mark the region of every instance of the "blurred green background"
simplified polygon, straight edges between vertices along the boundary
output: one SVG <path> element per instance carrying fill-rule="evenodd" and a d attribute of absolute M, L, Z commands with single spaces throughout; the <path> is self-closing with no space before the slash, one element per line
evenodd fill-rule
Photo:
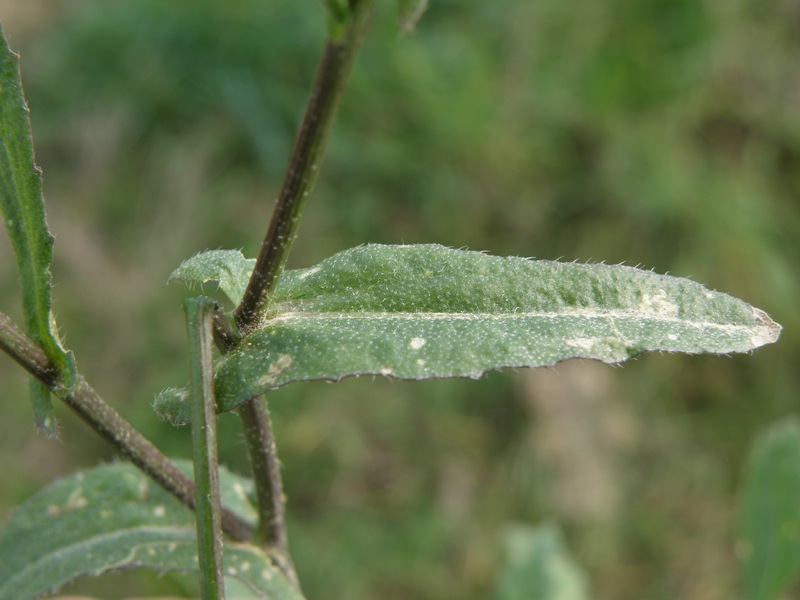
<path fill-rule="evenodd" d="M 619 368 L 575 360 L 547 370 L 494 373 L 478 381 L 403 383 L 369 378 L 291 386 L 270 395 L 288 497 L 291 547 L 309 599 L 487 599 L 500 568 L 502 533 L 507 523 L 557 521 L 599 600 L 712 600 L 734 598 L 741 585 L 737 556 L 737 515 L 742 469 L 751 440 L 766 425 L 800 408 L 800 310 L 800 5 L 782 0 L 609 0 L 592 4 L 573 0 L 434 1 L 413 36 L 398 34 L 395 1 L 380 0 L 290 262 L 306 267 L 337 251 L 366 242 L 403 243 L 431 242 L 506 255 L 633 264 L 691 278 L 760 306 L 785 326 L 780 342 L 746 357 L 644 356 Z M 55 309 L 64 335 L 84 374 L 106 398 L 169 455 L 189 456 L 189 432 L 158 421 L 149 406 L 156 391 L 183 382 L 188 374 L 180 299 L 188 292 L 164 285 L 168 275 L 184 258 L 208 248 L 240 248 L 255 256 L 273 205 L 324 37 L 324 13 L 317 0 L 139 0 L 120 4 L 89 0 L 2 0 L 0 16 L 12 47 L 19 50 L 55 248 Z M 0 425 L 0 522 L 18 503 L 59 475 L 114 459 L 110 448 L 60 406 L 61 442 L 35 436 L 23 373 L 8 359 L 1 359 L 3 389 Z M 194 594 L 187 579 L 133 573 L 80 582 L 69 589 L 111 599 L 146 593 Z M 16 275 L 5 235 L 0 243 L 0 308 L 21 322 Z M 248 470 L 236 417 L 222 417 L 222 461 L 241 473 Z"/>

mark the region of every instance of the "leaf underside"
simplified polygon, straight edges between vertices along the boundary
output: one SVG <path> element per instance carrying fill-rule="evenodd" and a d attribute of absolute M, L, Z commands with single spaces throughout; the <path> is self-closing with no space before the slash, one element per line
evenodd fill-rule
<path fill-rule="evenodd" d="M 99 575 L 106 572 L 143 566 L 160 571 L 197 571 L 197 545 L 193 513 L 131 465 L 117 464 L 86 471 L 59 481 L 45 489 L 18 508 L 0 533 L 0 600 L 26 600 L 52 591 L 81 575 Z M 225 575 L 239 581 L 261 597 L 276 600 L 298 600 L 302 598 L 263 552 L 252 545 L 228 542 L 224 549 Z M 249 481 L 220 470 L 224 504 L 251 521 L 255 513 L 248 496 Z M 191 470 L 191 463 L 183 463 L 182 468 Z"/>
<path fill-rule="evenodd" d="M 351 375 L 383 375 L 401 379 L 477 377 L 489 370 L 507 367 L 542 367 L 572 358 L 587 358 L 615 364 L 647 351 L 714 353 L 746 352 L 777 339 L 781 329 L 766 313 L 726 294 L 711 291 L 694 282 L 624 266 L 592 265 L 500 257 L 432 245 L 404 246 L 367 245 L 339 253 L 311 268 L 286 272 L 279 283 L 264 319 L 236 348 L 218 361 L 215 386 L 219 411 L 226 411 L 261 393 L 298 380 L 338 380 Z M 157 398 L 156 410 L 179 423 L 189 418 L 183 390 L 169 390 Z"/>

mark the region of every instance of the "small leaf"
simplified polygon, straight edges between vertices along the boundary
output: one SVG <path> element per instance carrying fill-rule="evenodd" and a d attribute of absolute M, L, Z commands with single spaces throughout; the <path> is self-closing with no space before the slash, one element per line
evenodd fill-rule
<path fill-rule="evenodd" d="M 217 282 L 221 291 L 226 295 L 233 305 L 237 305 L 244 294 L 252 271 L 255 265 L 255 259 L 246 259 L 239 250 L 215 250 L 200 253 L 185 261 L 170 275 L 169 282 L 176 280 L 190 287 L 210 281 Z"/>
<path fill-rule="evenodd" d="M 176 426 L 185 424 L 190 422 L 192 412 L 189 394 L 187 389 L 177 388 L 168 388 L 158 393 L 155 397 L 153 404 L 153 408 L 160 419 L 167 421 Z"/>
<path fill-rule="evenodd" d="M 285 272 L 262 325 L 219 361 L 216 376 L 217 407 L 223 412 L 272 388 L 303 380 L 337 380 L 350 375 L 384 375 L 402 379 L 425 379 L 449 377 L 478 377 L 488 370 L 506 367 L 545 367 L 570 358 L 589 358 L 615 364 L 646 351 L 731 353 L 748 351 L 777 340 L 781 328 L 763 312 L 726 294 L 710 291 L 695 282 L 623 266 L 591 265 L 488 256 L 483 253 L 453 250 L 436 245 L 406 246 L 367 245 L 337 254 L 312 268 Z"/>
<path fill-rule="evenodd" d="M 411 33 L 428 7 L 428 0 L 398 0 L 398 4 L 401 29 L 405 33 Z"/>
<path fill-rule="evenodd" d="M 33 408 L 35 425 L 38 431 L 46 437 L 50 439 L 54 439 L 58 437 L 58 428 L 50 390 L 46 385 L 34 377 L 29 377 L 30 392 Z"/>
<path fill-rule="evenodd" d="M 585 573 L 572 559 L 564 547 L 561 535 L 558 529 L 551 525 L 544 525 L 537 527 L 515 525 L 507 531 L 504 541 L 504 564 L 493 595 L 493 600 L 588 600 L 589 596 Z"/>
<path fill-rule="evenodd" d="M 161 571 L 198 569 L 196 539 L 193 513 L 131 465 L 117 464 L 93 469 L 59 481 L 39 493 L 16 510 L 0 533 L 0 600 L 26 600 L 54 590 L 81 575 L 96 575 L 115 570 L 143 567 Z M 237 579 L 260 597 L 275 600 L 303 600 L 301 596 L 266 555 L 257 548 L 248 544 L 228 542 L 225 546 L 224 562 L 226 577 Z M 220 470 L 224 504 L 251 521 L 255 513 L 248 496 L 249 481 Z M 192 466 L 184 461 L 182 468 L 190 471 Z"/>
<path fill-rule="evenodd" d="M 746 600 L 771 600 L 777 598 L 779 594 L 800 577 L 800 422 L 792 417 L 775 425 L 755 443 L 746 472 L 743 497 L 743 568 Z"/>
<path fill-rule="evenodd" d="M 17 55 L 10 50 L 0 28 L 0 123 L 0 206 L 15 255 L 22 292 L 23 308 L 27 331 L 57 368 L 61 378 L 60 384 L 68 388 L 74 384 L 75 370 L 73 356 L 62 347 L 51 312 L 51 270 L 53 239 L 46 225 L 40 170 L 35 166 L 28 110 L 23 96 Z M 52 436 L 57 433 L 55 417 L 48 391 L 42 384 L 32 381 L 30 386 L 37 426 L 47 435 Z"/>

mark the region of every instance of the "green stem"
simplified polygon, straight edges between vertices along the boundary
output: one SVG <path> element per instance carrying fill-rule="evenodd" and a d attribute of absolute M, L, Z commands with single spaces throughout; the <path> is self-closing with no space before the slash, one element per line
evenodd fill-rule
<path fill-rule="evenodd" d="M 74 385 L 66 394 L 59 392 L 59 397 L 93 429 L 132 461 L 141 470 L 188 507 L 193 508 L 195 503 L 193 481 L 100 397 L 79 373 Z M 11 357 L 32 375 L 44 383 L 52 390 L 62 388 L 57 369 L 41 350 L 7 315 L 0 313 L 0 349 Z M 252 538 L 252 526 L 230 510 L 222 508 L 222 529 L 235 541 L 246 541 Z"/>
<path fill-rule="evenodd" d="M 214 394 L 213 369 L 213 351 L 214 343 L 212 319 L 217 303 L 209 297 L 188 298 L 184 303 L 189 341 L 190 367 L 190 398 L 192 410 L 192 439 L 195 491 L 195 506 L 201 591 L 203 600 L 224 600 L 224 581 L 223 570 L 220 490 L 218 470 L 216 423 L 216 404 Z"/>
<path fill-rule="evenodd" d="M 243 333 L 251 329 L 270 301 L 272 293 L 283 270 L 304 209 L 315 182 L 328 137 L 374 0 L 350 0 L 349 10 L 342 27 L 337 27 L 337 34 L 328 40 L 318 69 L 300 129 L 294 146 L 281 191 L 244 296 L 235 313 L 238 330 Z"/>

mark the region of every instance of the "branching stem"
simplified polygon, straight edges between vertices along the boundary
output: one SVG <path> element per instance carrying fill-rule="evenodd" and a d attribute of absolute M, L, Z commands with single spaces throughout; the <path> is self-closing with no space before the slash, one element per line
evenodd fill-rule
<path fill-rule="evenodd" d="M 74 386 L 65 393 L 59 392 L 59 397 L 93 429 L 113 445 L 145 473 L 184 504 L 193 509 L 195 504 L 193 479 L 182 471 L 100 397 L 82 376 L 78 374 Z M 0 349 L 11 357 L 32 375 L 47 385 L 53 391 L 59 387 L 57 370 L 35 343 L 5 314 L 0 313 Z M 228 509 L 223 508 L 221 518 L 223 530 L 234 540 L 243 541 L 251 539 L 252 531 L 251 525 Z"/>
<path fill-rule="evenodd" d="M 332 31 L 331 36 L 326 44 L 287 169 L 282 188 L 243 299 L 235 312 L 236 332 L 231 333 L 222 320 L 215 322 L 216 340 L 223 352 L 230 350 L 240 338 L 252 328 L 269 303 L 273 291 L 282 273 L 304 209 L 316 179 L 331 128 L 374 0 L 350 0 L 346 15 L 338 15 L 342 19 Z M 289 555 L 284 514 L 284 498 L 278 459 L 267 406 L 261 399 L 257 398 L 243 404 L 238 411 L 243 424 L 259 505 L 259 526 L 257 534 L 262 544 L 284 557 L 283 570 L 292 580 L 298 581 Z"/>

